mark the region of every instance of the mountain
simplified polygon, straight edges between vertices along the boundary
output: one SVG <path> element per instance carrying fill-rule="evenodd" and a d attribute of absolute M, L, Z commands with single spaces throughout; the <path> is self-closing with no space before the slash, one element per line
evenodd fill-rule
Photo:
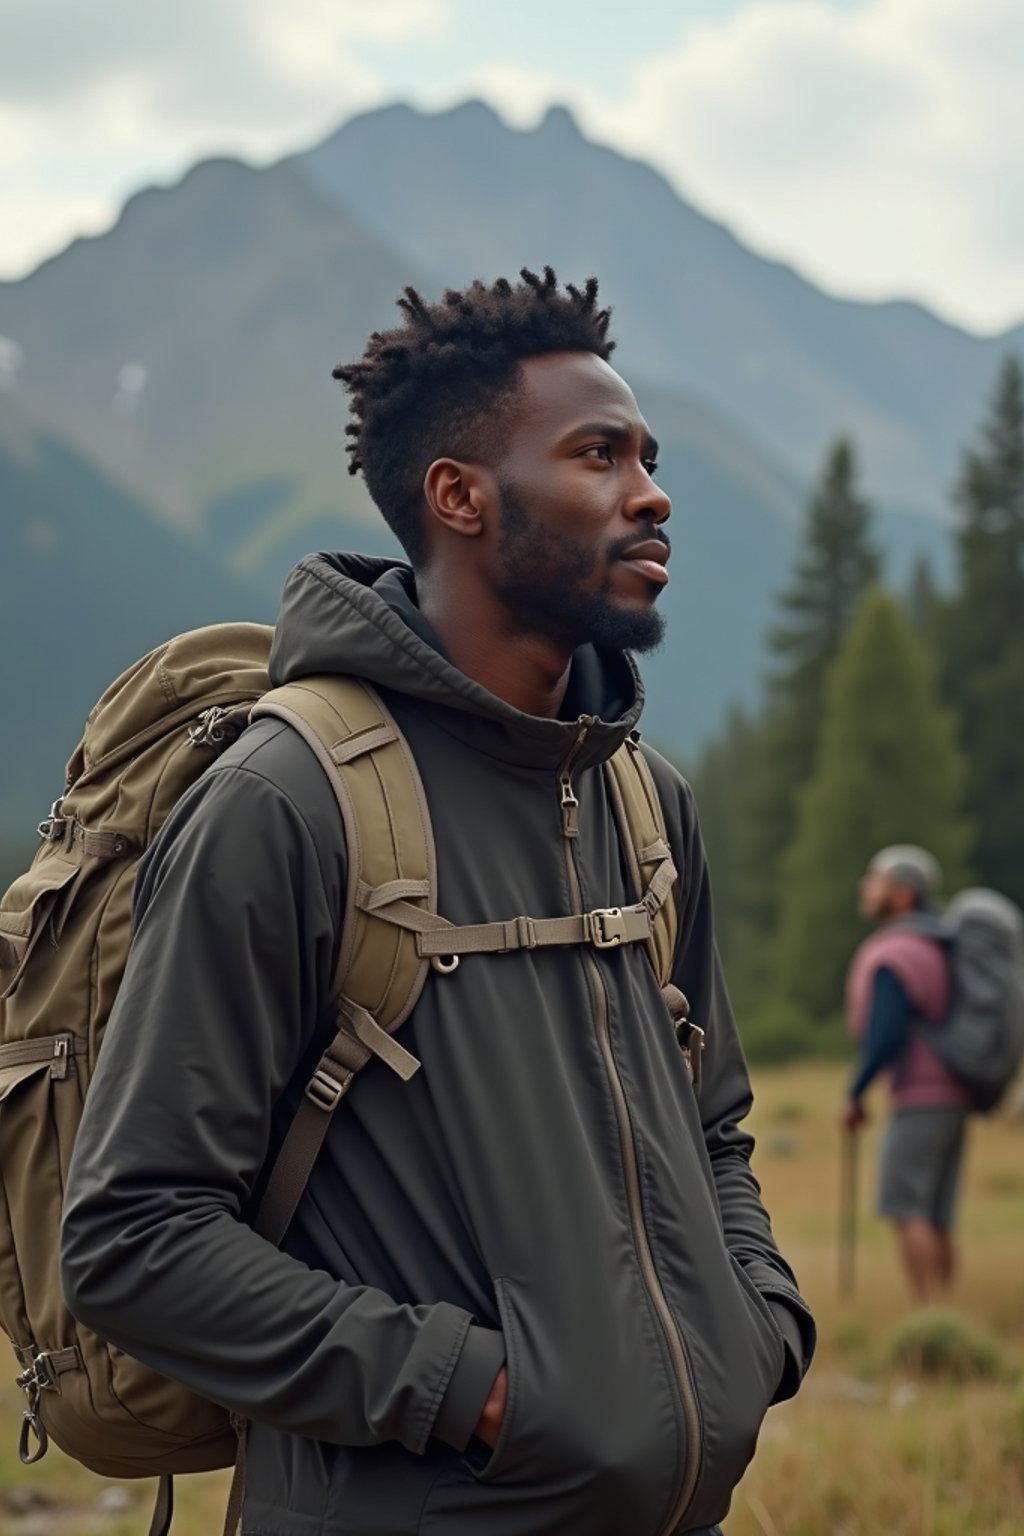
<path fill-rule="evenodd" d="M 870 491 L 882 505 L 943 517 L 960 447 L 972 431 L 1002 355 L 1024 347 L 1024 326 L 1000 338 L 973 338 L 911 304 L 859 304 L 831 298 L 782 265 L 762 259 L 678 196 L 653 168 L 584 139 L 566 110 L 553 109 L 535 131 L 514 131 L 478 101 L 432 116 L 398 105 L 356 117 L 319 146 L 262 170 L 228 160 L 203 161 L 172 188 L 146 190 L 128 201 L 115 228 L 103 237 L 79 240 L 19 282 L 0 282 L 0 336 L 14 340 L 25 358 L 16 385 L 32 413 L 178 521 L 199 525 L 205 505 L 270 480 L 289 484 L 275 517 L 300 522 L 337 513 L 370 522 L 366 497 L 339 472 L 343 400 L 328 376 L 335 361 L 356 354 L 369 330 L 393 322 L 393 299 L 409 281 L 433 293 L 471 278 L 551 263 L 568 279 L 597 272 L 614 313 L 622 370 L 636 382 L 660 385 L 711 404 L 736 432 L 804 479 L 814 474 L 832 437 L 849 433 L 861 451 Z"/>
<path fill-rule="evenodd" d="M 73 743 L 84 709 L 104 682 L 147 643 L 204 618 L 271 614 L 288 567 L 311 547 L 392 551 L 393 540 L 343 457 L 344 396 L 329 375 L 334 362 L 357 355 L 370 330 L 393 322 L 395 297 L 410 281 L 431 293 L 467 277 L 552 261 L 570 279 L 597 270 L 615 310 L 621 362 L 662 445 L 662 476 L 677 506 L 669 636 L 664 653 L 649 660 L 649 732 L 674 751 L 695 749 L 732 701 L 753 695 L 771 596 L 784 580 L 807 480 L 833 430 L 855 432 L 872 493 L 916 485 L 925 508 L 979 412 L 998 345 L 979 342 L 907 307 L 843 305 L 753 254 L 678 198 L 653 170 L 584 140 L 566 113 L 554 112 L 531 134 L 511 131 L 489 109 L 473 104 L 433 117 L 396 107 L 356 119 L 320 147 L 262 170 L 221 158 L 197 165 L 175 186 L 138 193 L 107 235 L 75 242 L 22 281 L 0 283 L 0 335 L 24 361 L 0 377 L 1 637 L 32 637 L 37 653 L 11 673 L 32 794 Z M 941 519 L 886 511 L 879 530 L 900 574 L 917 548 L 948 558 Z"/>
<path fill-rule="evenodd" d="M 431 274 L 431 290 L 546 262 L 573 280 L 596 271 L 614 311 L 626 376 L 683 387 L 716 405 L 750 436 L 805 476 L 815 471 L 831 438 L 847 432 L 862 450 L 872 493 L 888 506 L 942 513 L 959 450 L 980 412 L 1003 354 L 1024 348 L 1024 325 L 995 340 L 972 337 L 910 303 L 863 304 L 831 298 L 783 265 L 763 259 L 687 203 L 651 167 L 584 139 L 567 110 L 553 108 L 534 132 L 513 131 L 486 105 L 474 101 L 434 116 L 397 105 L 353 119 L 326 141 L 291 162 L 392 249 L 405 252 Z"/>
<path fill-rule="evenodd" d="M 337 358 L 357 355 L 369 330 L 392 321 L 395 296 L 408 281 L 427 285 L 430 275 L 366 228 L 292 162 L 261 171 L 220 159 L 197 166 L 176 186 L 131 198 L 115 230 L 97 239 L 79 241 L 21 283 L 0 285 L 0 332 L 16 340 L 26 358 L 14 389 L 5 395 L 62 443 L 102 466 L 138 499 L 202 541 L 212 561 L 275 601 L 289 565 L 311 548 L 347 546 L 381 554 L 396 547 L 359 481 L 347 476 L 343 447 L 344 398 L 329 373 Z M 804 493 L 796 477 L 701 398 L 663 385 L 646 393 L 637 386 L 662 444 L 666 482 L 677 496 L 682 533 L 676 591 L 688 594 L 673 635 L 673 648 L 710 644 L 705 662 L 689 679 L 684 710 L 673 699 L 660 732 L 668 743 L 692 743 L 712 727 L 726 701 L 751 690 L 764 614 L 766 576 L 780 580 L 789 554 L 789 526 Z M 738 569 L 728 531 L 744 520 L 750 527 L 744 545 L 761 551 L 757 562 Z M 716 594 L 731 594 L 724 609 Z"/>
<path fill-rule="evenodd" d="M 173 189 L 149 189 L 128 201 L 114 230 L 98 238 L 80 240 L 18 283 L 0 283 L 0 333 L 16 341 L 25 357 L 15 387 L 24 407 L 177 521 L 198 527 L 204 503 L 277 475 L 292 478 L 293 515 L 336 511 L 343 481 L 342 503 L 355 515 L 369 516 L 369 501 L 347 484 L 341 451 L 344 406 L 330 373 L 338 359 L 360 349 L 367 331 L 387 318 L 396 292 L 419 271 L 391 253 L 313 187 L 301 172 L 286 165 L 258 171 L 234 161 L 216 160 L 199 164 Z"/>

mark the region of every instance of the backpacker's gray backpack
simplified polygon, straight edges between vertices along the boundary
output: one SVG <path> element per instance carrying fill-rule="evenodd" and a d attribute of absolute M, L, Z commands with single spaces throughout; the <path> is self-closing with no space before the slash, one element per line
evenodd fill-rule
<path fill-rule="evenodd" d="M 928 1029 L 927 1044 L 971 1092 L 976 1109 L 987 1113 L 996 1107 L 1011 1084 L 1024 1058 L 1024 914 L 1011 900 L 992 890 L 977 887 L 957 894 L 943 914 L 943 942 L 948 946 L 952 969 L 953 1003 L 944 1021 Z"/>

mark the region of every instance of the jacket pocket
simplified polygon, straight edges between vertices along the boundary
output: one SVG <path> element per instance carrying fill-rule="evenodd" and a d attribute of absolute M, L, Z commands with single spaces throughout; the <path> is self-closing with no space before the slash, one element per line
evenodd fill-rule
<path fill-rule="evenodd" d="M 45 1072 L 49 1075 L 52 1065 L 53 1051 L 51 1047 L 47 1060 L 33 1061 L 10 1065 L 0 1063 L 0 1103 L 16 1090 L 20 1085 L 32 1077 Z M 49 1042 L 42 1042 L 45 1046 L 49 1047 Z"/>
<path fill-rule="evenodd" d="M 509 1458 L 509 1449 L 515 1437 L 515 1427 L 521 1384 L 518 1330 L 514 1321 L 505 1280 L 500 1277 L 493 1282 L 506 1351 L 507 1391 L 506 1404 L 501 1426 L 495 1445 L 488 1455 L 480 1441 L 467 1452 L 467 1459 L 476 1476 L 486 1481 L 501 1477 L 505 1464 Z"/>
<path fill-rule="evenodd" d="M 639 1290 L 617 1285 L 612 1274 L 566 1293 L 504 1278 L 494 1284 L 506 1350 L 508 1397 L 504 1420 L 493 1452 L 474 1444 L 462 1460 L 463 1477 L 440 1483 L 431 1504 L 432 1529 L 459 1530 L 457 1511 L 473 1509 L 475 1518 L 501 1508 L 510 1536 L 580 1530 L 591 1536 L 619 1536 L 622 1530 L 658 1531 L 670 1505 L 685 1444 L 662 1338 Z M 475 1500 L 468 1497 L 466 1484 L 476 1486 Z M 484 1528 L 469 1521 L 466 1530 Z"/>
<path fill-rule="evenodd" d="M 734 1490 L 754 1454 L 761 1427 L 782 1375 L 785 1362 L 785 1342 L 767 1302 L 743 1267 L 730 1252 L 727 1258 L 735 1284 L 728 1286 L 728 1271 L 722 1270 L 721 1284 L 705 1294 L 705 1324 L 689 1328 L 703 1428 L 703 1455 L 701 1471 L 694 1497 L 679 1532 L 703 1529 L 725 1519 Z"/>

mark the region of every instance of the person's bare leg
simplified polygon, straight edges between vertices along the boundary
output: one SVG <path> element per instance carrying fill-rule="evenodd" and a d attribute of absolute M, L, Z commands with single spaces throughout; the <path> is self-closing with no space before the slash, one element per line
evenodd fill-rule
<path fill-rule="evenodd" d="M 920 1301 L 926 1301 L 948 1283 L 946 1276 L 951 1254 L 947 1257 L 943 1234 L 923 1218 L 915 1217 L 896 1221 L 901 1256 L 914 1296 Z"/>
<path fill-rule="evenodd" d="M 956 1270 L 956 1252 L 952 1233 L 948 1230 L 938 1229 L 937 1235 L 939 1240 L 940 1264 L 940 1284 L 942 1288 L 947 1289 L 952 1285 Z"/>

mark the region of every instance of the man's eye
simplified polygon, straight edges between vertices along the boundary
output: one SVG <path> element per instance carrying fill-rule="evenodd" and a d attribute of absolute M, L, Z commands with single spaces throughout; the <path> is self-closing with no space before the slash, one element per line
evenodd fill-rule
<path fill-rule="evenodd" d="M 612 463 L 612 453 L 610 445 L 606 443 L 592 445 L 584 450 L 584 456 L 596 456 L 605 462 Z"/>
<path fill-rule="evenodd" d="M 649 476 L 654 477 L 658 469 L 658 462 L 654 459 L 648 459 L 643 461 L 643 465 Z"/>

